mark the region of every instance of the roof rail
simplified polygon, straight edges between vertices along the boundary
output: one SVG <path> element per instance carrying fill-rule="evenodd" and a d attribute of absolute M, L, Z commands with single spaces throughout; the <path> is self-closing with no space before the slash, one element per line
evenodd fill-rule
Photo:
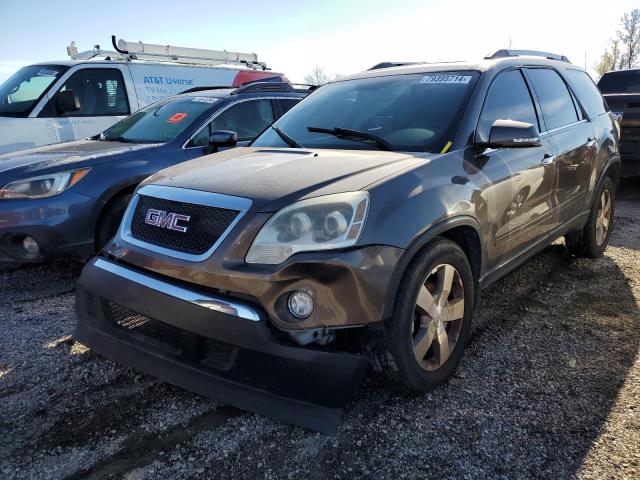
<path fill-rule="evenodd" d="M 262 80 L 258 81 L 254 81 L 246 83 L 232 92 L 233 95 L 242 93 L 269 92 L 293 92 L 297 90 L 288 82 L 277 81 L 267 81 Z"/>
<path fill-rule="evenodd" d="M 369 71 L 374 70 L 388 68 L 404 66 L 419 64 L 423 62 L 382 62 L 375 65 L 368 69 Z"/>
<path fill-rule="evenodd" d="M 487 55 L 484 59 L 494 59 L 511 57 L 526 56 L 532 56 L 541 57 L 553 60 L 562 61 L 562 62 L 571 63 L 569 59 L 565 56 L 542 51 L 528 50 L 520 50 L 500 49 L 495 52 L 491 55 Z"/>
<path fill-rule="evenodd" d="M 179 93 L 182 94 L 186 94 L 191 93 L 208 90 L 229 89 L 233 89 L 236 87 L 228 86 L 197 86 L 199 87 L 194 87 L 181 92 Z"/>
<path fill-rule="evenodd" d="M 92 50 L 79 53 L 74 41 L 67 48 L 68 55 L 74 60 L 87 60 L 100 57 L 110 60 L 118 60 L 127 62 L 135 60 L 140 60 L 214 66 L 228 65 L 233 66 L 244 66 L 258 70 L 269 70 L 264 62 L 259 62 L 256 54 L 252 53 L 233 52 L 224 50 L 209 50 L 165 45 L 147 44 L 140 42 L 131 42 L 121 39 L 116 42 L 116 36 L 112 35 L 111 40 L 115 51 L 102 50 L 99 45 L 95 45 Z"/>

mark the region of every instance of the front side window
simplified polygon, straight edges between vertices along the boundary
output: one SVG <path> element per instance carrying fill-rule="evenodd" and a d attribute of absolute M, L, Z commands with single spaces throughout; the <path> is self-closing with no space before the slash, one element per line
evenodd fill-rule
<path fill-rule="evenodd" d="M 553 70 L 544 68 L 527 69 L 528 76 L 531 80 L 533 88 L 537 95 L 545 122 L 547 131 L 577 122 L 579 118 L 576 108 L 571 95 L 566 85 L 558 73 Z"/>
<path fill-rule="evenodd" d="M 440 152 L 454 134 L 479 74 L 473 70 L 395 75 L 340 81 L 325 85 L 300 102 L 274 124 L 275 129 L 268 129 L 254 141 L 253 146 L 287 147 L 298 144 L 308 148 L 375 149 L 421 152 Z"/>
<path fill-rule="evenodd" d="M 49 88 L 69 67 L 54 65 L 33 65 L 21 69 L 0 85 L 0 116 L 26 117 L 37 103 L 45 94 Z"/>
<path fill-rule="evenodd" d="M 232 106 L 225 110 L 202 129 L 198 133 L 186 147 L 205 147 L 208 145 L 210 136 L 213 131 L 222 130 L 234 131 L 237 135 L 237 140 L 240 142 L 251 141 L 275 120 L 271 101 L 267 99 L 258 99 L 254 100 L 243 101 Z"/>
<path fill-rule="evenodd" d="M 195 121 L 212 108 L 211 101 L 202 101 L 197 97 L 182 97 L 180 98 L 167 98 L 142 109 L 130 116 L 122 120 L 101 134 L 100 139 L 108 141 L 119 141 L 141 143 L 164 143 L 172 140 L 182 133 Z"/>
<path fill-rule="evenodd" d="M 496 120 L 513 120 L 532 124 L 539 128 L 538 122 L 531 95 L 520 70 L 512 70 L 500 74 L 493 82 L 487 95 L 480 118 L 477 131 L 477 138 L 485 141 L 489 140 L 490 130 Z"/>
<path fill-rule="evenodd" d="M 122 74 L 119 69 L 105 68 L 88 68 L 79 70 L 71 75 L 65 82 L 59 91 L 71 90 L 77 95 L 80 105 L 80 110 L 60 114 L 55 108 L 50 109 L 50 115 L 55 116 L 73 117 L 94 116 L 116 116 L 129 114 L 129 106 Z"/>

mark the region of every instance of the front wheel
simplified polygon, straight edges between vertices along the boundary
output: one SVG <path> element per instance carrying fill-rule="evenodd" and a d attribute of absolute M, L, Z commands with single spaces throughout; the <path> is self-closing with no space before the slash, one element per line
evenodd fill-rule
<path fill-rule="evenodd" d="M 389 352 L 393 360 L 388 372 L 405 388 L 412 391 L 428 391 L 443 383 L 452 373 L 463 355 L 470 329 L 474 304 L 474 285 L 472 272 L 466 255 L 458 245 L 447 239 L 437 238 L 425 247 L 409 267 L 401 284 L 395 305 L 394 314 L 388 329 Z"/>
<path fill-rule="evenodd" d="M 611 179 L 607 177 L 602 184 L 596 194 L 596 198 L 591 210 L 589 218 L 587 223 L 581 231 L 568 233 L 565 237 L 565 243 L 570 253 L 575 256 L 595 258 L 599 257 L 604 253 L 609 241 L 612 229 L 614 217 L 615 195 L 615 185 Z"/>

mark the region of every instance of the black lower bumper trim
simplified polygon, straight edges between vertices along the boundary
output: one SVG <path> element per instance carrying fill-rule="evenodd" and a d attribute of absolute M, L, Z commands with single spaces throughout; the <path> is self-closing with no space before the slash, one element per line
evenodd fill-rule
<path fill-rule="evenodd" d="M 176 385 L 233 406 L 328 434 L 335 433 L 344 405 L 354 397 L 368 367 L 368 359 L 358 355 L 297 347 L 281 343 L 270 335 L 264 320 L 250 321 L 206 309 L 97 268 L 93 261 L 87 265 L 78 283 L 76 295 L 77 326 L 73 338 L 101 355 Z M 181 332 L 171 348 L 162 348 L 157 338 L 146 342 L 137 328 L 129 332 L 110 319 L 114 304 L 139 313 Z M 211 360 L 211 345 L 228 345 L 234 352 L 229 364 L 223 368 Z"/>

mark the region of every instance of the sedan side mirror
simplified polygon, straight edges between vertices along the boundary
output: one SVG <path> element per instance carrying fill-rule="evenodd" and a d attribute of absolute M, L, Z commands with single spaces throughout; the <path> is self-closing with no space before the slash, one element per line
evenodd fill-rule
<path fill-rule="evenodd" d="M 218 130 L 211 133 L 209 139 L 209 144 L 208 153 L 217 152 L 220 148 L 231 147 L 235 147 L 237 143 L 237 136 L 236 132 L 232 131 L 224 130 Z"/>
<path fill-rule="evenodd" d="M 476 145 L 481 148 L 520 148 L 539 147 L 541 144 L 537 127 L 529 123 L 510 120 L 505 120 L 499 119 L 494 122 L 491 128 L 489 141 L 477 141 Z"/>
<path fill-rule="evenodd" d="M 61 114 L 78 111 L 81 107 L 80 100 L 78 96 L 74 91 L 69 89 L 58 92 L 55 97 L 55 101 L 54 101 L 57 112 Z"/>

